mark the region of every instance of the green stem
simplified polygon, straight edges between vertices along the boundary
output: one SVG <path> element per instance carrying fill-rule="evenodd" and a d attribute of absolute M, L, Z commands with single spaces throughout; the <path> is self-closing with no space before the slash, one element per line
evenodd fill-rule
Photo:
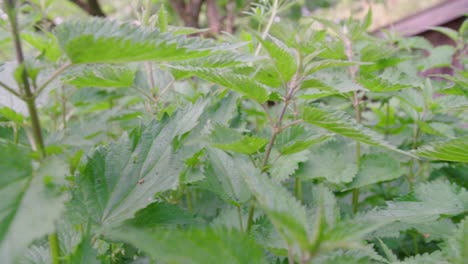
<path fill-rule="evenodd" d="M 278 5 L 279 1 L 278 0 L 274 0 L 273 5 L 271 12 L 271 15 L 267 24 L 262 34 L 262 39 L 265 39 L 267 36 L 274 21 L 278 11 Z M 260 42 L 255 52 L 255 56 L 258 56 L 260 52 L 262 45 Z"/>
<path fill-rule="evenodd" d="M 192 199 L 190 191 L 187 187 L 186 189 L 186 197 L 187 207 L 190 213 L 191 212 L 193 211 Z"/>
<path fill-rule="evenodd" d="M 26 67 L 23 67 L 21 74 L 21 78 L 23 83 L 20 87 L 22 91 L 22 94 L 24 94 L 23 99 L 26 103 L 31 120 L 34 141 L 37 149 L 43 158 L 46 155 L 45 150 L 44 143 L 42 135 L 38 113 L 35 103 L 35 97 L 32 92 Z M 12 1 L 8 2 L 6 3 L 7 11 L 11 26 L 11 30 L 14 42 L 14 43 L 18 65 L 24 65 L 24 57 L 20 38 L 20 34 L 18 25 L 17 20 L 16 7 L 14 6 Z"/>
<path fill-rule="evenodd" d="M 361 114 L 361 103 L 358 91 L 354 91 L 352 103 L 354 107 L 355 111 L 355 116 L 357 123 L 361 123 L 362 119 Z M 359 196 L 360 192 L 359 188 L 353 189 L 352 197 L 352 201 L 353 213 L 356 214 L 358 209 L 359 201 Z M 349 38 L 345 38 L 344 41 L 346 53 L 348 61 L 353 61 L 353 52 L 351 40 Z M 357 65 L 353 65 L 348 68 L 350 76 L 353 82 L 356 82 L 356 76 L 359 69 Z M 359 170 L 360 165 L 361 153 L 361 147 L 360 142 L 356 142 L 356 165 Z"/>
<path fill-rule="evenodd" d="M 52 257 L 52 264 L 58 264 L 60 263 L 59 256 L 59 252 L 60 252 L 58 236 L 56 232 L 54 232 L 48 236 L 49 244 L 50 249 Z"/>
<path fill-rule="evenodd" d="M 298 200 L 302 202 L 303 198 L 302 186 L 302 182 L 300 178 L 298 177 L 296 177 L 295 180 L 295 195 Z"/>
<path fill-rule="evenodd" d="M 22 65 L 24 66 L 21 73 L 22 84 L 18 85 L 22 91 L 23 99 L 26 102 L 31 121 L 33 133 L 34 143 L 42 158 L 46 157 L 46 153 L 37 108 L 35 103 L 36 97 L 33 93 L 30 86 L 28 73 L 26 68 L 24 65 L 24 57 L 20 38 L 20 34 L 17 19 L 17 11 L 13 1 L 6 1 L 5 3 L 6 9 L 10 23 L 18 65 Z M 50 251 L 53 264 L 60 264 L 60 251 L 58 237 L 56 232 L 52 233 L 48 238 L 49 239 Z"/>
<path fill-rule="evenodd" d="M 22 97 L 16 90 L 4 83 L 0 81 L 0 86 L 2 87 L 10 93 L 16 96 L 17 98 L 22 99 Z"/>
<path fill-rule="evenodd" d="M 238 215 L 239 221 L 239 226 L 242 233 L 244 229 L 243 224 L 243 218 L 242 220 L 243 216 L 242 218 L 241 206 L 240 205 L 236 205 Z"/>
<path fill-rule="evenodd" d="M 246 231 L 249 232 L 253 224 L 253 221 L 255 209 L 255 199 L 251 204 L 249 210 L 248 216 L 247 227 Z"/>
<path fill-rule="evenodd" d="M 386 117 L 384 137 L 386 140 L 388 137 L 389 133 L 390 113 L 390 105 L 388 100 L 386 103 Z"/>
<path fill-rule="evenodd" d="M 35 97 L 39 96 L 46 87 L 62 73 L 67 69 L 71 67 L 73 65 L 70 63 L 66 63 L 59 68 L 45 81 L 38 87 L 37 91 L 35 91 L 34 97 Z"/>

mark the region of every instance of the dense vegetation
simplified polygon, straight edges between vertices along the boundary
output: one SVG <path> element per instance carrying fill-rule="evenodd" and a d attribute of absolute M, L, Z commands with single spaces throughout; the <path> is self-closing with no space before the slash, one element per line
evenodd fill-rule
<path fill-rule="evenodd" d="M 62 22 L 50 31 L 40 23 L 43 17 L 22 1 L 4 0 L 0 23 L 2 40 L 10 46 L 16 60 L 4 62 L 0 68 L 0 87 L 17 99 L 17 106 L 0 107 L 0 258 L 2 263 L 328 263 L 465 263 L 468 258 L 468 77 L 467 71 L 468 21 L 457 31 L 444 28 L 435 29 L 449 36 L 456 45 L 434 47 L 421 37 L 401 38 L 390 33 L 379 39 L 366 34 L 373 18 L 370 10 L 364 21 L 350 20 L 338 23 L 315 17 L 307 17 L 293 23 L 281 18 L 282 12 L 290 12 L 290 1 L 258 1 L 247 11 L 260 27 L 260 32 L 243 30 L 214 39 L 192 36 L 200 30 L 168 25 L 165 6 L 155 13 L 149 8 L 142 8 L 138 21 L 121 22 L 104 18 L 86 18 Z M 432 74 L 435 69 L 444 67 L 454 74 Z"/>

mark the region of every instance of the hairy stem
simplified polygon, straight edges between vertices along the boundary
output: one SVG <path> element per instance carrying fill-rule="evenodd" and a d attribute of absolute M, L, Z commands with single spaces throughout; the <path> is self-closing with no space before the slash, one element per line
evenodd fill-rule
<path fill-rule="evenodd" d="M 248 232 L 250 231 L 253 224 L 253 221 L 255 209 L 255 199 L 251 204 L 249 209 L 247 225 L 246 231 Z"/>
<path fill-rule="evenodd" d="M 66 63 L 59 68 L 45 81 L 41 84 L 35 92 L 34 96 L 36 97 L 40 95 L 43 90 L 54 80 L 58 77 L 59 77 L 61 73 L 62 73 L 67 69 L 73 65 L 70 63 Z"/>
<path fill-rule="evenodd" d="M 295 195 L 298 201 L 299 200 L 301 203 L 303 199 L 302 186 L 302 182 L 300 178 L 298 177 L 296 177 L 295 180 Z"/>
<path fill-rule="evenodd" d="M 7 1 L 5 4 L 11 28 L 18 65 L 22 65 L 24 66 L 21 73 L 22 84 L 19 84 L 23 96 L 23 100 L 26 102 L 31 121 L 34 143 L 42 158 L 46 157 L 46 153 L 37 108 L 35 103 L 36 97 L 33 93 L 30 86 L 28 73 L 26 68 L 24 65 L 24 58 L 17 18 L 17 10 L 12 1 Z M 49 240 L 51 257 L 53 264 L 59 264 L 60 249 L 56 231 L 48 236 Z"/>
<path fill-rule="evenodd" d="M 52 255 L 52 264 L 58 264 L 60 263 L 59 256 L 59 252 L 60 252 L 58 236 L 56 232 L 54 232 L 48 236 L 50 250 Z"/>
<path fill-rule="evenodd" d="M 274 0 L 271 12 L 271 15 L 265 28 L 261 36 L 262 36 L 262 39 L 265 39 L 267 36 L 276 17 L 279 7 L 279 0 Z M 260 42 L 255 52 L 255 56 L 258 56 L 260 52 L 262 45 Z"/>
<path fill-rule="evenodd" d="M 193 211 L 192 196 L 190 191 L 187 187 L 186 189 L 186 197 L 187 207 L 190 213 L 191 212 Z"/>
<path fill-rule="evenodd" d="M 242 233 L 244 229 L 243 224 L 243 219 L 242 214 L 241 207 L 240 205 L 236 205 L 239 221 L 239 226 Z"/>
<path fill-rule="evenodd" d="M 361 123 L 362 119 L 361 114 L 361 108 L 360 104 L 361 104 L 359 93 L 358 91 L 354 91 L 352 102 L 355 112 L 355 116 L 357 123 Z M 353 213 L 357 213 L 359 202 L 359 195 L 360 191 L 358 187 L 352 191 L 352 203 Z M 344 41 L 346 53 L 348 61 L 353 61 L 353 57 L 352 44 L 350 39 L 346 38 L 345 37 Z M 348 68 L 350 76 L 353 82 L 356 82 L 356 76 L 359 69 L 357 65 L 353 65 Z M 360 164 L 361 154 L 361 147 L 360 142 L 356 142 L 356 164 L 359 169 Z"/>
<path fill-rule="evenodd" d="M 35 144 L 41 156 L 45 156 L 45 149 L 39 120 L 38 113 L 35 103 L 35 97 L 32 92 L 26 67 L 23 67 L 21 74 L 21 79 L 23 83 L 19 85 L 23 95 L 23 99 L 26 103 L 31 120 L 31 122 Z M 17 63 L 24 66 L 24 57 L 20 37 L 19 26 L 18 28 L 16 8 L 11 1 L 6 3 L 8 11 L 7 11 L 11 27 L 12 36 L 14 41 L 14 45 L 16 53 Z"/>
<path fill-rule="evenodd" d="M 16 90 L 4 83 L 0 81 L 0 86 L 4 88 L 7 91 L 12 94 L 16 96 L 17 98 L 22 99 L 22 97 Z"/>

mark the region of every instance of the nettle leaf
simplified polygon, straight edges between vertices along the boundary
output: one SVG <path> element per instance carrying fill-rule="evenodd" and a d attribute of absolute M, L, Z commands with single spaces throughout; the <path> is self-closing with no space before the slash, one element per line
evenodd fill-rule
<path fill-rule="evenodd" d="M 178 225 L 186 225 L 196 223 L 195 216 L 176 205 L 171 204 L 163 202 L 155 202 L 140 210 L 136 212 L 135 217 L 124 222 L 124 225 L 128 225 L 133 226 L 139 228 L 152 228 L 157 226 Z"/>
<path fill-rule="evenodd" d="M 220 150 L 214 149 L 207 149 L 208 159 L 208 163 L 205 174 L 206 178 L 202 185 L 204 187 L 218 194 L 222 199 L 234 204 L 237 205 L 244 203 L 251 197 L 251 194 L 247 187 L 242 175 L 252 168 L 249 167 L 253 166 L 249 160 L 238 158 L 240 157 L 232 157 Z"/>
<path fill-rule="evenodd" d="M 321 143 L 333 136 L 333 134 L 325 134 L 323 135 L 319 135 L 313 136 L 308 139 L 304 140 L 291 141 L 291 142 L 285 145 L 280 148 L 280 154 L 283 155 L 288 155 L 300 152 L 309 148 L 314 145 Z"/>
<path fill-rule="evenodd" d="M 375 92 L 389 92 L 398 91 L 404 89 L 411 88 L 412 86 L 405 84 L 396 83 L 377 76 L 365 75 L 367 76 L 361 76 L 358 80 L 359 84 L 361 85 L 370 91 Z"/>
<path fill-rule="evenodd" d="M 309 151 L 305 150 L 303 151 L 281 156 L 273 162 L 269 171 L 273 181 L 281 182 L 287 179 L 297 171 L 300 163 L 307 161 L 309 157 L 308 158 Z"/>
<path fill-rule="evenodd" d="M 452 57 L 455 51 L 455 48 L 451 46 L 447 45 L 442 45 L 440 46 L 434 47 L 428 50 L 430 54 L 429 55 L 428 57 L 424 58 L 421 62 L 419 66 L 424 70 L 427 70 L 432 68 L 445 67 L 450 67 L 452 62 Z"/>
<path fill-rule="evenodd" d="M 468 193 L 465 189 L 461 188 L 454 184 L 439 180 L 431 182 L 417 185 L 414 190 L 413 198 L 405 201 L 401 201 L 387 202 L 387 208 L 378 210 L 373 210 L 365 214 L 364 218 L 379 219 L 393 219 L 393 220 L 412 224 L 430 222 L 438 219 L 441 215 L 452 216 L 468 212 Z"/>
<path fill-rule="evenodd" d="M 399 177 L 404 173 L 400 165 L 400 162 L 389 155 L 382 153 L 378 154 L 374 154 L 366 155 L 361 158 L 360 167 L 358 172 L 356 176 L 350 184 L 348 189 L 359 188 L 368 185 L 380 182 L 387 181 L 395 179 Z"/>
<path fill-rule="evenodd" d="M 255 57 L 239 53 L 233 52 L 222 52 L 224 53 L 215 54 L 208 56 L 200 58 L 193 59 L 180 61 L 172 63 L 172 65 L 187 66 L 205 68 L 220 68 L 231 67 L 240 65 L 244 65 L 248 63 L 253 62 L 257 60 Z"/>
<path fill-rule="evenodd" d="M 170 33 L 161 33 L 156 29 L 150 29 L 136 26 L 129 23 L 121 23 L 107 19 L 94 18 L 78 21 L 66 22 L 59 25 L 56 30 L 56 34 L 59 44 L 73 63 L 118 63 L 151 60 L 186 60 L 192 58 L 204 57 L 211 53 L 210 48 L 214 46 L 211 41 L 197 38 L 188 38 L 178 35 L 173 35 Z M 218 49 L 228 48 L 227 46 L 217 45 Z"/>
<path fill-rule="evenodd" d="M 340 67 L 347 67 L 355 65 L 364 65 L 369 63 L 357 62 L 343 60 L 325 59 L 323 60 L 314 61 L 306 65 L 305 68 L 304 72 L 308 75 L 312 74 L 318 71 L 329 68 Z"/>
<path fill-rule="evenodd" d="M 191 75 L 194 75 L 200 78 L 217 84 L 233 90 L 261 103 L 267 102 L 268 98 L 268 87 L 265 85 L 256 81 L 250 77 L 229 71 L 223 71 L 218 69 L 204 68 L 192 67 L 170 66 L 176 71 Z"/>
<path fill-rule="evenodd" d="M 283 83 L 280 75 L 276 73 L 275 67 L 269 63 L 255 63 L 252 67 L 246 66 L 238 66 L 233 69 L 235 73 L 251 77 L 252 75 L 252 79 L 267 86 L 275 88 L 280 87 Z"/>
<path fill-rule="evenodd" d="M 468 137 L 462 137 L 460 138 L 456 138 L 448 141 L 442 142 L 438 142 L 427 145 L 421 147 L 416 150 L 416 154 L 421 157 L 438 160 L 444 160 L 448 161 L 468 163 Z"/>
<path fill-rule="evenodd" d="M 257 39 L 261 42 L 263 47 L 266 49 L 274 63 L 277 71 L 279 72 L 282 77 L 283 82 L 285 83 L 291 80 L 294 75 L 297 71 L 298 65 L 294 51 L 294 50 L 290 49 L 287 45 L 278 39 L 271 36 L 269 37 L 270 41 L 263 40 L 260 36 L 257 36 Z"/>
<path fill-rule="evenodd" d="M 189 131 L 196 126 L 206 104 L 202 101 L 190 107 L 179 112 L 174 116 L 151 124 L 138 136 L 132 139 L 124 135 L 118 142 L 112 143 L 106 147 L 100 147 L 92 154 L 76 179 L 79 189 L 76 190 L 77 197 L 83 204 L 89 216 L 96 224 L 105 225 L 117 224 L 134 216 L 135 212 L 153 202 L 153 196 L 158 193 L 176 188 L 184 161 L 174 153 L 173 140 Z"/>
<path fill-rule="evenodd" d="M 450 260 L 450 263 L 459 264 L 464 264 L 468 258 L 468 217 L 464 217 L 466 218 L 458 224 L 458 227 L 449 238 L 445 246 L 443 251 L 445 254 L 447 259 Z"/>
<path fill-rule="evenodd" d="M 426 253 L 406 258 L 402 261 L 394 262 L 396 264 L 452 264 L 452 263 L 446 260 L 443 256 L 440 251 L 435 251 L 431 253 Z"/>
<path fill-rule="evenodd" d="M 309 245 L 309 241 L 307 227 L 308 220 L 305 208 L 283 187 L 275 183 L 266 176 L 262 174 L 256 169 L 252 167 L 249 172 L 242 175 L 247 183 L 249 188 L 254 194 L 260 206 L 267 214 L 277 229 L 282 235 L 285 240 L 290 244 L 299 244 L 300 247 L 306 249 Z"/>
<path fill-rule="evenodd" d="M 218 262 L 237 264 L 265 264 L 267 263 L 263 253 L 263 249 L 258 245 L 245 233 L 235 230 L 229 230 L 220 228 L 214 229 L 194 230 L 159 230 L 153 231 L 128 228 L 112 229 L 105 233 L 107 237 L 130 243 L 148 254 L 154 259 L 170 264 L 184 263 L 188 264 L 211 263 L 220 263 Z"/>
<path fill-rule="evenodd" d="M 343 136 L 365 143 L 371 145 L 384 147 L 389 149 L 406 155 L 414 156 L 406 152 L 398 149 L 383 140 L 382 136 L 358 123 L 341 111 L 332 111 L 315 107 L 306 107 L 304 111 L 303 118 L 304 121 L 328 130 Z"/>
<path fill-rule="evenodd" d="M 89 66 L 86 67 L 80 71 L 74 71 L 66 76 L 64 82 L 74 85 L 79 88 L 84 87 L 114 88 L 128 87 L 132 86 L 135 76 L 136 71 L 132 69 L 122 67 L 110 66 L 97 66 L 93 67 Z"/>
<path fill-rule="evenodd" d="M 244 136 L 243 135 L 242 139 L 226 144 L 213 144 L 214 147 L 227 151 L 231 151 L 244 154 L 250 155 L 256 153 L 268 143 L 268 139 L 258 137 Z"/>
<path fill-rule="evenodd" d="M 51 157 L 44 160 L 37 170 L 33 170 L 32 163 L 29 151 L 12 144 L 0 142 L 0 169 L 2 172 L 2 177 L 0 177 L 0 206 L 1 210 L 0 219 L 0 259 L 5 263 L 13 263 L 18 256 L 33 240 L 38 239 L 54 230 L 54 222 L 59 218 L 64 207 L 64 197 L 57 193 L 56 183 L 62 182 L 68 171 L 67 165 L 57 158 Z"/>
<path fill-rule="evenodd" d="M 46 58 L 53 62 L 55 62 L 61 57 L 62 53 L 56 38 L 53 34 L 43 31 L 39 34 L 30 32 L 21 34 L 21 38 L 43 54 Z M 44 35 L 41 34 L 46 34 Z"/>
<path fill-rule="evenodd" d="M 52 261 L 49 247 L 41 245 L 32 245 L 19 257 L 18 262 L 18 263 L 25 264 L 48 264 L 52 263 Z"/>
<path fill-rule="evenodd" d="M 331 140 L 318 146 L 312 148 L 308 160 L 304 164 L 301 170 L 300 175 L 302 178 L 311 179 L 323 178 L 329 182 L 334 183 L 344 183 L 351 182 L 356 175 L 358 169 L 353 156 L 354 151 L 344 140 Z"/>

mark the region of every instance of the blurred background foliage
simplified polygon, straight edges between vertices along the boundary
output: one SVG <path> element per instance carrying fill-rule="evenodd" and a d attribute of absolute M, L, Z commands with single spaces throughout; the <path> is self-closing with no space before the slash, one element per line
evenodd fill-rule
<path fill-rule="evenodd" d="M 164 6 L 169 24 L 206 29 L 205 36 L 213 36 L 222 32 L 233 33 L 245 28 L 257 28 L 258 22 L 256 18 L 263 19 L 262 5 L 269 1 L 261 0 L 155 0 L 139 1 L 115 0 L 29 0 L 29 5 L 23 6 L 23 12 L 34 15 L 28 15 L 29 21 L 23 21 L 25 27 L 30 23 L 35 23 L 37 29 L 49 29 L 66 20 L 87 16 L 104 16 L 122 20 L 135 20 L 142 9 L 149 8 L 155 12 Z M 369 7 L 372 7 L 374 15 L 370 31 L 375 30 L 407 16 L 442 2 L 443 0 L 410 1 L 402 0 L 292 0 L 277 19 L 291 19 L 296 21 L 308 16 L 317 16 L 338 21 L 347 19 L 351 16 L 356 19 L 360 19 L 364 17 Z M 5 30 L 0 30 L 0 60 L 7 61 L 11 59 L 10 35 Z M 6 14 L 0 14 L 4 20 Z M 253 16 L 247 16 L 248 12 Z M 0 27 L 5 27 L 1 23 Z"/>

